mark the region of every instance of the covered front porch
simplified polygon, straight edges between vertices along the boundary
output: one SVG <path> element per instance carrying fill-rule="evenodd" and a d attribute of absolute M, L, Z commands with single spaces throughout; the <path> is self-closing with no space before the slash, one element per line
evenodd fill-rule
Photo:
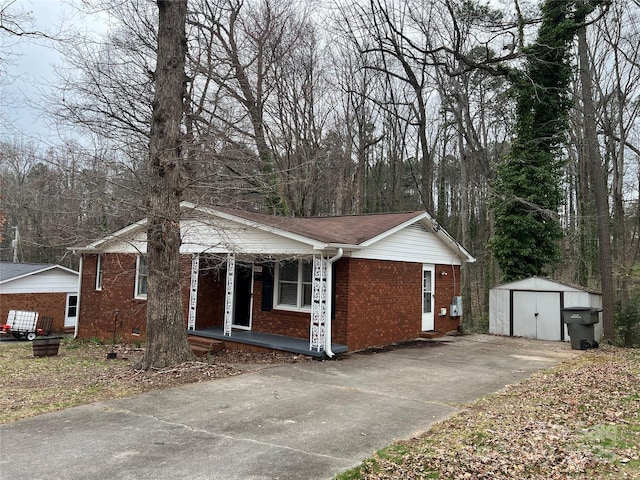
<path fill-rule="evenodd" d="M 282 335 L 259 332 L 248 330 L 232 330 L 231 335 L 226 335 L 223 327 L 213 327 L 195 330 L 189 330 L 188 335 L 193 336 L 215 339 L 224 342 L 230 342 L 261 347 L 276 350 L 300 354 L 317 358 L 325 358 L 325 352 L 310 349 L 309 340 Z M 336 354 L 345 353 L 348 349 L 346 345 L 332 343 L 332 351 Z"/>
<path fill-rule="evenodd" d="M 303 269 L 294 268 L 294 278 L 282 282 L 282 288 L 294 286 L 292 298 L 287 297 L 284 301 L 293 301 L 293 305 L 276 305 L 280 298 L 275 278 L 279 259 L 286 259 L 292 256 L 271 256 L 269 260 L 248 254 L 239 255 L 229 252 L 221 255 L 197 254 L 192 255 L 191 275 L 187 329 L 190 336 L 214 339 L 221 342 L 236 343 L 295 353 L 320 358 L 347 351 L 347 346 L 333 342 L 331 338 L 331 261 L 340 258 L 341 254 L 332 258 L 321 254 L 299 255 L 288 263 L 296 265 L 304 261 L 309 268 L 304 269 L 309 278 L 303 275 Z"/>

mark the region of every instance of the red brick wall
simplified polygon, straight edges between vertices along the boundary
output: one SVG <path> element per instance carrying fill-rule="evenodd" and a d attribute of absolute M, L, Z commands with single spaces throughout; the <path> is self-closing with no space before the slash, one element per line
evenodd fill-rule
<path fill-rule="evenodd" d="M 335 315 L 332 320 L 332 342 L 345 345 L 348 345 L 348 327 L 347 320 L 349 317 L 349 295 L 350 259 L 346 258 L 342 258 L 334 264 L 334 273 L 335 277 L 334 281 L 335 289 L 334 299 L 335 303 L 334 309 Z"/>
<path fill-rule="evenodd" d="M 343 258 L 336 263 L 335 317 L 332 323 L 332 338 L 335 343 L 347 344 L 350 351 L 412 339 L 420 335 L 421 327 L 422 293 L 421 288 L 422 264 L 398 262 Z M 103 291 L 95 291 L 96 255 L 85 255 L 82 276 L 82 295 L 80 307 L 79 334 L 82 338 L 96 337 L 108 341 L 113 338 L 115 310 L 119 310 L 117 336 L 125 342 L 142 341 L 146 330 L 146 300 L 134 299 L 136 255 L 112 254 L 103 256 Z M 310 312 L 293 312 L 282 310 L 262 311 L 262 278 L 257 274 L 253 286 L 252 330 L 309 339 Z M 225 271 L 202 271 L 199 277 L 198 301 L 196 327 L 222 326 L 224 314 Z M 445 332 L 457 329 L 461 319 L 449 317 L 449 309 L 453 296 L 460 294 L 460 267 L 437 265 L 435 269 L 435 329 Z M 185 308 L 185 324 L 188 316 L 190 257 L 183 256 L 183 304 Z M 447 316 L 439 317 L 440 308 L 447 308 Z"/>
<path fill-rule="evenodd" d="M 339 334 L 345 335 L 342 329 L 346 329 L 346 343 L 351 351 L 377 345 L 383 345 L 417 337 L 420 332 L 421 324 L 421 276 L 422 268 L 420 264 L 386 261 L 355 259 L 348 259 L 348 285 L 347 296 L 348 324 L 336 317 L 335 329 L 337 342 Z"/>
<path fill-rule="evenodd" d="M 335 265 L 335 316 L 332 322 L 332 338 L 334 343 L 346 344 L 351 351 L 415 338 L 421 333 L 422 319 L 422 264 L 342 258 Z M 254 283 L 252 321 L 252 330 L 291 336 L 305 339 L 309 338 L 310 312 L 292 312 L 275 308 L 270 311 L 262 311 L 262 278 L 257 274 Z M 446 332 L 456 330 L 460 319 L 449 317 L 449 309 L 454 293 L 460 295 L 460 266 L 438 265 L 434 269 L 435 287 L 434 309 L 435 313 L 435 330 Z M 447 315 L 443 317 L 438 316 L 440 308 L 447 308 Z M 439 275 L 444 271 L 448 275 Z"/>
<path fill-rule="evenodd" d="M 0 324 L 5 324 L 9 310 L 18 310 L 38 312 L 40 318 L 46 316 L 53 317 L 52 332 L 59 333 L 63 332 L 66 309 L 66 305 L 67 293 L 31 293 L 27 294 L 4 294 L 0 295 Z"/>
<path fill-rule="evenodd" d="M 422 324 L 422 264 L 412 263 L 357 259 L 342 259 L 337 263 L 336 302 L 336 317 L 333 324 L 333 340 L 338 343 L 346 343 L 351 351 L 413 339 L 420 335 Z M 444 332 L 456 330 L 460 319 L 449 317 L 449 307 L 455 290 L 459 294 L 459 267 L 436 265 L 435 270 L 435 329 Z M 438 313 L 442 307 L 447 308 L 447 316 L 439 318 Z M 447 275 L 439 275 L 443 270 Z M 454 277 L 456 281 L 454 289 Z"/>
<path fill-rule="evenodd" d="M 112 341 L 115 327 L 115 336 L 120 340 L 128 343 L 140 341 L 144 341 L 146 330 L 146 300 L 134 298 L 136 263 L 136 254 L 104 254 L 103 259 L 103 275 L 102 290 L 95 290 L 95 284 L 97 255 L 84 255 L 82 277 L 78 336 L 82 338 L 97 338 L 104 341 Z M 185 326 L 188 318 L 188 311 L 191 259 L 187 256 L 183 256 L 182 291 L 185 320 Z M 115 326 L 116 310 L 118 310 L 118 324 Z"/>
<path fill-rule="evenodd" d="M 262 279 L 261 275 L 256 275 L 254 279 L 254 286 L 252 310 L 252 330 L 271 333 L 305 339 L 309 339 L 310 323 L 310 312 L 292 312 L 275 308 L 270 311 L 262 311 Z"/>
<path fill-rule="evenodd" d="M 444 265 L 437 265 L 434 272 L 435 282 L 435 300 L 434 304 L 435 320 L 435 330 L 446 333 L 457 330 L 461 322 L 461 317 L 450 317 L 450 306 L 454 296 L 461 296 L 461 289 L 460 266 Z M 446 316 L 440 316 L 440 308 L 446 308 L 447 312 Z M 446 276 L 441 274 L 446 272 Z"/>

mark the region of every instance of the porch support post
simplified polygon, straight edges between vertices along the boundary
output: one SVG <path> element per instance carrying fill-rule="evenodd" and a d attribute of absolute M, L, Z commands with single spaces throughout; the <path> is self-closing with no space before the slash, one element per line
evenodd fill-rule
<path fill-rule="evenodd" d="M 310 350 L 319 352 L 324 351 L 325 345 L 325 326 L 326 308 L 327 286 L 326 278 L 327 272 L 327 260 L 321 255 L 313 257 L 313 271 L 312 288 L 311 311 L 310 346 Z"/>
<path fill-rule="evenodd" d="M 188 330 L 195 330 L 196 320 L 197 301 L 198 291 L 199 263 L 199 254 L 193 254 L 192 259 L 190 286 L 189 308 L 188 317 Z"/>
<path fill-rule="evenodd" d="M 235 256 L 233 253 L 229 253 L 227 257 L 226 287 L 225 292 L 225 302 L 224 325 L 224 336 L 231 336 L 233 313 L 234 286 L 235 266 Z"/>

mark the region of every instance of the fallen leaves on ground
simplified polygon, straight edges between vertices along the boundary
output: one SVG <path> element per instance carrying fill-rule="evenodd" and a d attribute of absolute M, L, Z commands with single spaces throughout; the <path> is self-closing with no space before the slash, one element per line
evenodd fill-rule
<path fill-rule="evenodd" d="M 308 357 L 281 352 L 266 353 L 238 351 L 223 351 L 214 353 L 206 360 L 188 362 L 168 368 L 147 371 L 137 370 L 133 367 L 142 357 L 143 349 L 125 345 L 105 345 L 74 340 L 63 340 L 58 356 L 34 358 L 31 341 L 7 341 L 0 344 L 0 425 L 47 412 L 98 401 L 126 397 L 147 391 L 237 375 L 264 365 L 308 361 Z M 107 360 L 107 353 L 114 353 L 116 358 Z"/>
<path fill-rule="evenodd" d="M 359 467 L 359 475 L 341 477 L 372 480 L 391 479 L 506 479 L 556 480 L 573 479 L 640 479 L 640 351 L 605 346 L 601 349 L 589 351 L 550 370 L 538 373 L 529 379 L 470 405 L 452 418 L 436 425 L 422 436 L 405 442 L 399 442 L 383 450 Z"/>

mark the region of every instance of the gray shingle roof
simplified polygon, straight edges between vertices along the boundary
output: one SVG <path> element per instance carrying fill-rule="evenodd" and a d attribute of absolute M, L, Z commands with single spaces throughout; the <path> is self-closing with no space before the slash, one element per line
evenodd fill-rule
<path fill-rule="evenodd" d="M 2 282 L 40 271 L 56 267 L 56 264 L 45 264 L 23 263 L 4 262 L 0 262 L 0 282 Z"/>

